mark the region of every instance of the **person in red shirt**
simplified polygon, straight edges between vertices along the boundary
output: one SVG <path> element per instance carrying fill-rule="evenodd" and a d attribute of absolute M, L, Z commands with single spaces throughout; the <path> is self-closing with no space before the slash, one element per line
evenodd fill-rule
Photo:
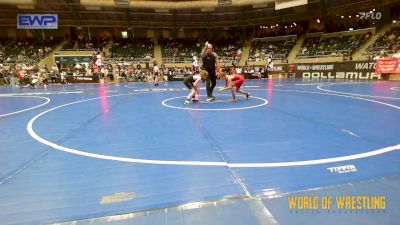
<path fill-rule="evenodd" d="M 238 74 L 227 75 L 224 73 L 222 73 L 220 77 L 221 80 L 225 80 L 225 86 L 220 88 L 220 91 L 225 91 L 223 90 L 231 89 L 232 97 L 232 101 L 236 101 L 235 91 L 239 93 L 244 94 L 246 97 L 247 100 L 251 94 L 240 89 L 241 86 L 244 82 L 244 77 Z M 234 87 L 235 85 L 235 89 L 234 91 Z"/>

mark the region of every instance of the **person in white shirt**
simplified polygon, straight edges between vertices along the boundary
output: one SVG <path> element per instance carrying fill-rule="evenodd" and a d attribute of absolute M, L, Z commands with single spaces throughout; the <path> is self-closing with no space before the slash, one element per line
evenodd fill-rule
<path fill-rule="evenodd" d="M 102 61 L 100 55 L 99 56 L 98 54 L 97 59 L 95 63 L 96 67 L 95 66 L 95 71 L 97 75 L 99 81 L 99 83 L 102 78 L 101 73 Z"/>
<path fill-rule="evenodd" d="M 109 82 L 108 81 L 108 70 L 107 66 L 105 66 L 100 70 L 103 72 L 101 72 L 105 83 Z"/>
<path fill-rule="evenodd" d="M 56 65 L 52 65 L 54 66 L 51 68 L 51 80 L 52 84 L 57 83 L 57 79 L 59 71 L 57 66 Z"/>
<path fill-rule="evenodd" d="M 392 57 L 392 58 L 399 59 L 400 57 L 400 49 L 396 51 L 396 52 Z"/>
<path fill-rule="evenodd" d="M 268 80 L 268 72 L 273 70 L 273 60 L 270 58 L 268 58 L 267 63 L 265 67 L 265 76 Z"/>
<path fill-rule="evenodd" d="M 157 63 L 154 63 L 153 74 L 154 74 L 154 78 L 155 86 L 159 86 L 159 75 L 160 77 L 159 66 L 158 68 Z"/>
<path fill-rule="evenodd" d="M 198 63 L 197 56 L 193 56 L 192 69 L 192 70 L 194 73 L 198 73 L 199 71 L 199 67 Z"/>
<path fill-rule="evenodd" d="M 86 67 L 85 70 L 86 71 L 85 76 L 92 76 L 92 70 L 88 67 Z"/>
<path fill-rule="evenodd" d="M 396 52 L 392 57 L 392 59 L 397 59 L 398 60 L 397 63 L 397 67 L 396 67 L 398 72 L 399 70 L 400 72 L 400 49 L 396 51 Z"/>
<path fill-rule="evenodd" d="M 380 54 L 374 57 L 374 60 L 382 59 L 386 59 L 387 56 L 385 52 L 383 51 L 381 51 Z"/>
<path fill-rule="evenodd" d="M 66 79 L 67 75 L 66 71 L 62 71 L 61 74 L 61 83 L 65 82 L 63 83 L 68 84 L 67 77 Z"/>

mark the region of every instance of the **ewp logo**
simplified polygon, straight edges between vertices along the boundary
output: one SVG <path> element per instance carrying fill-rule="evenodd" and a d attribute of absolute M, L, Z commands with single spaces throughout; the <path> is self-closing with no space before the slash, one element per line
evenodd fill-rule
<path fill-rule="evenodd" d="M 56 14 L 18 14 L 17 17 L 17 28 L 20 29 L 58 29 L 58 15 Z"/>

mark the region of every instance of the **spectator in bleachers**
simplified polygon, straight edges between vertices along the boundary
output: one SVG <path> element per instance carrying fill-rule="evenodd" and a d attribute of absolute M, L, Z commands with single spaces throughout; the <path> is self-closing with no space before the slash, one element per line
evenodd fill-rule
<path fill-rule="evenodd" d="M 144 39 L 124 40 L 114 40 L 113 46 L 110 50 L 109 57 L 111 61 L 128 62 L 138 64 L 142 63 L 146 63 L 146 57 L 153 58 L 154 49 L 154 45 L 151 39 L 147 39 L 143 38 Z"/>
<path fill-rule="evenodd" d="M 176 39 L 170 38 L 168 39 L 163 39 L 159 40 L 160 45 L 161 43 L 163 61 L 167 63 L 175 62 L 178 63 L 191 63 L 193 59 L 194 56 L 198 57 L 198 52 L 200 52 L 200 42 L 198 39 L 192 38 Z"/>
<path fill-rule="evenodd" d="M 366 40 L 364 35 L 347 35 L 339 34 L 339 36 L 333 37 L 308 38 L 304 41 L 301 52 L 297 56 L 297 58 L 311 58 L 330 57 L 334 57 L 348 55 L 348 59 Z"/>
<path fill-rule="evenodd" d="M 374 60 L 385 59 L 387 59 L 387 55 L 385 51 L 381 51 L 380 54 L 374 57 Z"/>
<path fill-rule="evenodd" d="M 0 59 L 2 59 L 8 63 L 17 63 L 24 62 L 36 64 L 42 59 L 50 53 L 54 46 L 58 45 L 62 42 L 59 40 L 50 39 L 44 40 L 40 40 L 40 41 L 32 39 L 28 39 L 22 41 L 20 40 L 16 41 L 15 44 L 8 45 L 5 49 L 0 50 L 1 54 Z"/>
<path fill-rule="evenodd" d="M 377 55 L 383 50 L 387 52 L 388 54 L 395 53 L 395 50 L 399 48 L 400 46 L 400 27 L 395 27 L 397 28 L 393 28 L 390 30 L 386 31 L 384 35 L 380 36 L 373 44 L 368 47 L 367 52 L 369 58 L 373 58 Z"/>
<path fill-rule="evenodd" d="M 397 49 L 396 52 L 392 57 L 392 58 L 399 59 L 400 57 L 400 49 Z"/>
<path fill-rule="evenodd" d="M 276 60 L 280 59 L 281 60 L 286 58 L 289 54 L 295 43 L 295 39 L 294 42 L 292 38 L 287 40 L 271 41 L 257 41 L 253 42 L 250 51 L 248 60 L 251 61 L 266 61 L 270 58 L 272 58 Z"/>

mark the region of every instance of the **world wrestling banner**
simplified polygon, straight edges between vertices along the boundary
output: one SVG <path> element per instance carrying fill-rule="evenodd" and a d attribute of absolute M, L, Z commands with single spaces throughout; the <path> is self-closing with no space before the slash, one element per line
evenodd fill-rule
<path fill-rule="evenodd" d="M 375 72 L 378 73 L 400 73 L 400 59 L 396 59 L 390 59 L 386 60 L 382 59 L 377 60 Z"/>
<path fill-rule="evenodd" d="M 295 78 L 312 78 L 335 79 L 350 79 L 355 80 L 359 79 L 362 80 L 383 79 L 382 75 L 376 72 L 375 69 L 376 65 L 375 61 L 346 61 L 344 62 L 318 63 L 288 64 L 275 64 L 273 70 L 268 71 L 268 75 L 279 74 L 284 73 L 295 74 Z M 264 76 L 263 72 L 261 75 L 253 72 L 248 72 L 242 67 L 242 75 L 244 75 L 246 79 L 257 79 Z M 183 74 L 176 74 L 167 76 L 169 81 L 174 81 L 183 80 L 184 76 Z"/>
<path fill-rule="evenodd" d="M 375 68 L 376 64 L 374 61 L 349 61 L 345 62 L 319 63 L 295 64 L 295 70 L 296 78 L 318 78 L 341 79 L 358 79 L 367 80 L 378 79 L 382 79 L 381 74 L 375 72 Z"/>

